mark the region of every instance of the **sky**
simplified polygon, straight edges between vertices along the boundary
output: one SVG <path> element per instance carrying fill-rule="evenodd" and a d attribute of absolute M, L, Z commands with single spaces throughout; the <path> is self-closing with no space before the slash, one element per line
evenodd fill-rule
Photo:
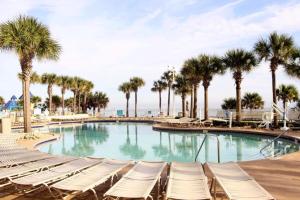
<path fill-rule="evenodd" d="M 229 1 L 219 0 L 111 0 L 66 0 L 62 1 L 46 0 L 0 0 L 0 23 L 16 18 L 19 14 L 33 16 L 49 27 L 52 37 L 60 43 L 63 50 L 58 61 L 34 61 L 33 70 L 40 74 L 47 72 L 61 75 L 78 76 L 92 81 L 95 86 L 94 91 L 104 91 L 110 99 L 109 109 L 124 108 L 125 104 L 125 95 L 118 91 L 119 85 L 134 76 L 142 77 L 146 83 L 145 87 L 140 89 L 138 95 L 139 108 L 158 108 L 158 94 L 150 91 L 153 81 L 159 79 L 162 73 L 172 65 L 178 72 L 186 59 L 197 56 L 204 53 L 222 56 L 230 49 L 241 48 L 251 51 L 255 42 L 260 39 L 275 31 L 293 36 L 296 44 L 300 46 L 300 1 L 294 0 L 233 0 Z M 16 75 L 20 70 L 17 56 L 12 52 L 0 52 L 0 95 L 7 100 L 14 94 L 21 95 L 21 84 Z M 268 63 L 263 62 L 249 74 L 245 74 L 242 83 L 242 93 L 249 92 L 257 92 L 263 96 L 266 106 L 270 106 L 271 98 L 271 75 Z M 209 89 L 209 109 L 219 108 L 224 98 L 235 97 L 235 86 L 231 75 L 228 71 L 225 75 L 214 78 Z M 299 80 L 287 76 L 281 66 L 277 72 L 277 84 L 294 84 L 300 90 Z M 38 85 L 32 85 L 31 92 L 36 95 L 46 98 L 46 86 Z M 199 104 L 203 109 L 203 87 L 199 87 Z M 166 90 L 163 95 L 163 106 L 167 103 Z M 54 94 L 61 94 L 59 88 L 54 88 Z M 180 99 L 176 96 L 176 105 L 180 106 Z M 131 104 L 133 108 L 134 99 L 132 94 Z M 72 96 L 69 91 L 67 96 Z"/>

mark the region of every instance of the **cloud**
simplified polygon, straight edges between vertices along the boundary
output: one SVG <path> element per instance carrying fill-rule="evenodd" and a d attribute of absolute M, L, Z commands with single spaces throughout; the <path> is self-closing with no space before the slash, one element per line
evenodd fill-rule
<path fill-rule="evenodd" d="M 227 49 L 240 47 L 250 49 L 256 40 L 274 30 L 290 33 L 295 36 L 299 36 L 300 12 L 300 3 L 290 2 L 279 5 L 274 4 L 259 8 L 249 14 L 237 15 L 236 10 L 238 6 L 243 5 L 244 1 L 233 1 L 218 7 L 215 7 L 204 12 L 189 14 L 187 9 L 184 17 L 168 10 L 183 9 L 178 5 L 183 4 L 186 9 L 203 2 L 194 0 L 186 1 L 181 0 L 169 1 L 162 5 L 154 5 L 152 10 L 147 10 L 142 16 L 133 18 L 125 23 L 113 10 L 106 10 L 104 15 L 100 9 L 97 13 L 90 13 L 91 7 L 96 7 L 96 1 L 52 1 L 6 1 L 0 9 L 4 16 L 0 20 L 6 20 L 20 13 L 30 14 L 34 13 L 48 25 L 53 35 L 63 46 L 63 52 L 58 62 L 35 62 L 34 67 L 39 73 L 46 72 L 53 72 L 61 74 L 78 75 L 93 81 L 97 90 L 104 90 L 111 99 L 110 107 L 116 107 L 124 104 L 124 95 L 116 90 L 118 85 L 132 76 L 142 76 L 146 81 L 146 86 L 140 90 L 139 103 L 149 105 L 156 105 L 157 95 L 150 92 L 152 81 L 159 78 L 162 72 L 167 69 L 168 65 L 180 68 L 184 60 L 192 56 L 196 56 L 201 53 L 212 53 L 222 55 Z M 243 82 L 243 91 L 250 90 L 256 90 L 261 93 L 267 102 L 271 99 L 270 86 L 271 82 L 269 70 L 266 64 L 262 64 L 259 69 L 246 76 Z M 234 86 L 230 73 L 224 76 L 215 78 L 210 89 L 210 107 L 217 107 L 225 97 L 234 96 Z M 11 67 L 4 69 L 0 69 L 1 73 L 13 74 L 11 84 L 16 84 L 15 75 L 19 68 L 15 57 L 9 55 L 9 60 L 4 62 L 7 54 L 0 54 L 0 63 Z M 47 95 L 44 89 L 34 85 L 33 89 L 38 94 Z M 283 82 L 289 80 L 285 75 L 278 75 L 278 82 Z M 136 11 L 132 7 L 126 14 L 130 15 Z M 9 97 L 8 91 L 0 88 L 0 94 L 5 92 Z M 255 81 L 255 77 L 261 77 L 261 82 Z M 202 88 L 199 96 L 202 101 Z M 59 93 L 58 89 L 54 92 Z"/>

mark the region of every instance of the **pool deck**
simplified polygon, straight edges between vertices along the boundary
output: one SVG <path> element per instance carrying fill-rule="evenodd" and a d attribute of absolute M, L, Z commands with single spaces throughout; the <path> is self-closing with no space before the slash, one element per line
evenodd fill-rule
<path fill-rule="evenodd" d="M 269 159 L 250 161 L 244 161 L 238 163 L 244 170 L 254 177 L 256 181 L 260 184 L 278 200 L 300 200 L 300 152 L 296 152 L 291 154 L 287 155 L 274 159 Z M 213 131 L 225 131 L 254 134 L 253 133 L 257 134 L 275 136 L 283 132 L 279 130 L 274 131 L 258 129 L 232 128 L 217 128 L 199 127 L 195 128 L 189 127 L 188 128 L 168 127 L 157 124 L 155 124 L 153 128 L 156 129 L 173 131 L 177 130 L 192 131 L 200 131 L 204 130 Z M 28 148 L 34 148 L 39 143 L 55 139 L 55 136 L 49 134 L 43 138 L 39 138 L 38 140 L 24 141 L 19 141 L 19 144 Z M 300 140 L 300 131 L 290 131 L 285 134 L 286 138 L 293 140 Z M 9 195 L 3 198 L 6 199 L 24 199 L 18 195 L 16 196 L 12 195 L 12 196 Z"/>
<path fill-rule="evenodd" d="M 239 165 L 250 175 L 254 177 L 256 181 L 260 184 L 277 199 L 282 200 L 300 200 L 300 152 L 296 152 L 282 157 L 278 159 L 274 160 L 269 160 L 269 159 L 253 161 L 240 162 Z"/>

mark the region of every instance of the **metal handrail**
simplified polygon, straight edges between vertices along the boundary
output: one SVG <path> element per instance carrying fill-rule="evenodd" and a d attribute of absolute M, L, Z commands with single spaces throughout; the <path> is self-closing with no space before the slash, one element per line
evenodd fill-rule
<path fill-rule="evenodd" d="M 211 136 L 209 135 L 216 137 L 217 139 L 217 153 L 218 163 L 220 163 L 220 142 L 218 136 L 213 134 L 206 133 L 206 134 L 199 148 L 195 157 L 195 160 L 193 161 L 197 162 L 198 157 L 201 150 L 205 141 L 207 140 L 208 136 Z"/>
<path fill-rule="evenodd" d="M 289 131 L 285 131 L 283 132 L 273 139 L 267 144 L 262 148 L 260 150 L 260 154 L 261 154 L 265 157 L 267 157 L 263 154 L 263 150 L 267 148 L 268 147 L 283 135 Z"/>
<path fill-rule="evenodd" d="M 197 162 L 197 159 L 202 148 L 204 144 L 204 143 L 206 140 L 208 136 L 208 134 L 205 134 L 205 136 L 199 148 L 195 157 L 194 163 L 195 162 Z"/>

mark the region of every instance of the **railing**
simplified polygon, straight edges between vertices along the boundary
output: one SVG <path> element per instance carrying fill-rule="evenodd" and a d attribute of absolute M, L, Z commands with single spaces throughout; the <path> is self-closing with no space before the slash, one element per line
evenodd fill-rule
<path fill-rule="evenodd" d="M 267 157 L 263 152 L 265 149 L 271 145 L 278 139 L 288 131 L 285 131 L 283 132 L 276 137 L 274 138 L 267 144 L 262 148 L 260 150 L 260 154 L 264 156 L 265 157 Z"/>
<path fill-rule="evenodd" d="M 195 157 L 194 161 L 197 162 L 198 157 L 203 146 L 205 142 L 209 136 L 213 136 L 217 138 L 217 153 L 218 163 L 220 163 L 220 142 L 218 136 L 213 134 L 206 133 L 204 138 L 199 148 Z"/>

